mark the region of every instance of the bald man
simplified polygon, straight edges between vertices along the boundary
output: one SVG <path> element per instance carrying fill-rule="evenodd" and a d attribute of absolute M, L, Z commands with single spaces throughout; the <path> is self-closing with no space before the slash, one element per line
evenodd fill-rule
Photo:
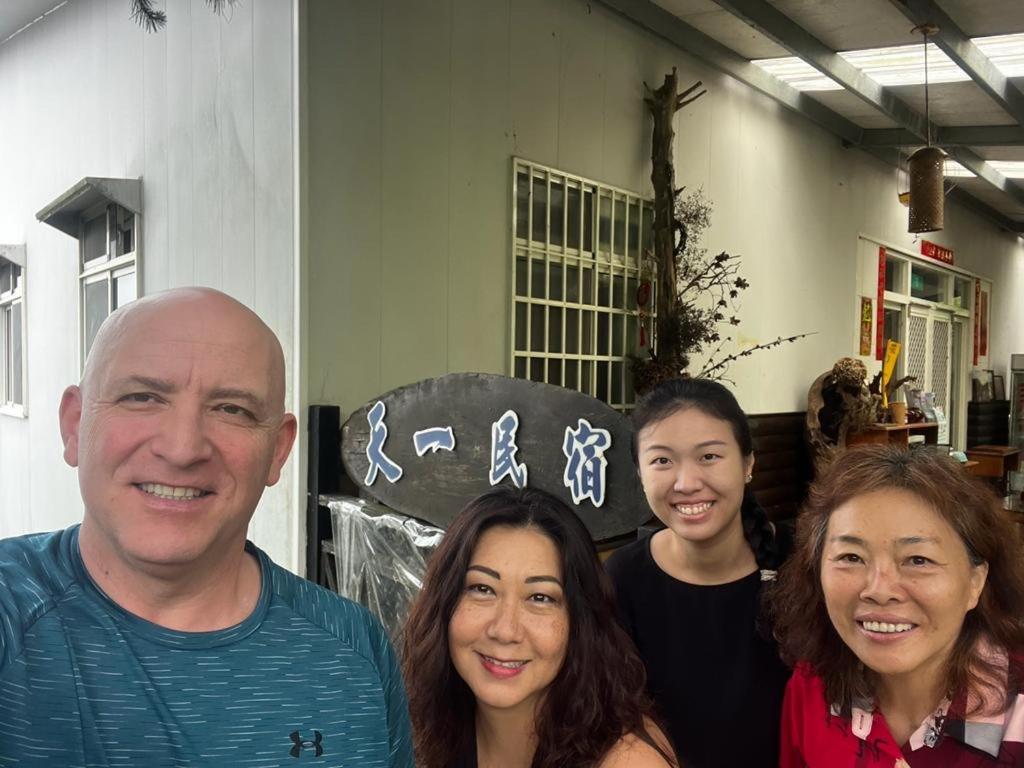
<path fill-rule="evenodd" d="M 276 336 L 252 311 L 218 291 L 190 287 L 144 297 L 114 312 L 97 333 L 80 385 L 66 388 L 58 411 L 66 463 L 77 468 L 85 513 L 81 524 L 59 532 L 0 541 L 0 765 L 95 766 L 291 766 L 300 758 L 322 767 L 412 767 L 405 695 L 391 648 L 379 623 L 362 608 L 281 569 L 246 539 L 247 528 L 264 488 L 277 482 L 296 435 L 296 419 L 284 409 L 284 358 Z"/>

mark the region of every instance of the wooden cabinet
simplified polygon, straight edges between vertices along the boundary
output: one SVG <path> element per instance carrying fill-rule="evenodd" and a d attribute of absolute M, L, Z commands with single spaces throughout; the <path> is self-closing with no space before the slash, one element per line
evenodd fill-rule
<path fill-rule="evenodd" d="M 994 400 L 986 402 L 968 401 L 967 426 L 967 447 L 982 445 L 1007 445 L 1009 441 L 1009 422 L 1010 400 Z"/>

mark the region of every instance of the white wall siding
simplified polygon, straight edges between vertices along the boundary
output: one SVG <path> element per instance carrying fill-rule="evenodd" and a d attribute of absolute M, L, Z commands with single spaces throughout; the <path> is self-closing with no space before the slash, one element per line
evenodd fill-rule
<path fill-rule="evenodd" d="M 0 536 L 61 527 L 81 519 L 81 504 L 74 472 L 61 461 L 56 411 L 62 389 L 79 378 L 77 242 L 34 219 L 34 213 L 85 175 L 143 178 L 141 279 L 143 294 L 197 283 L 222 289 L 256 310 L 279 335 L 288 360 L 288 407 L 298 408 L 294 378 L 296 281 L 293 108 L 295 35 L 292 0 L 264 0 L 234 4 L 225 17 L 215 16 L 203 0 L 168 0 L 166 29 L 149 35 L 130 20 L 128 0 L 73 0 L 0 47 L 0 98 L 6 117 L 0 124 L 0 241 L 27 243 L 28 419 L 0 416 Z M 293 466 L 265 496 L 252 525 L 253 538 L 280 563 L 297 570 L 303 542 L 297 541 L 295 517 L 303 514 Z"/>
<path fill-rule="evenodd" d="M 309 0 L 310 247 L 309 365 L 311 401 L 340 403 L 347 412 L 381 391 L 447 371 L 477 370 L 507 373 L 509 313 L 510 156 L 514 155 L 649 195 L 651 121 L 643 104 L 643 81 L 657 88 L 674 65 L 683 87 L 701 79 L 710 93 L 675 116 L 677 181 L 689 189 L 703 188 L 715 205 L 707 247 L 743 254 L 742 274 L 753 284 L 743 300 L 737 339 L 743 346 L 798 332 L 816 332 L 810 339 L 743 359 L 730 370 L 743 406 L 753 413 L 803 409 L 809 384 L 841 355 L 856 355 L 859 233 L 918 252 L 918 246 L 906 231 L 906 209 L 897 204 L 895 170 L 858 150 L 843 149 L 839 139 L 767 98 L 620 18 L 599 3 L 573 0 L 390 0 L 372 4 L 349 0 Z M 947 229 L 928 238 L 955 249 L 958 263 L 996 281 L 992 320 L 993 360 L 1003 367 L 1010 351 L 1024 351 L 1024 249 L 1019 241 L 951 202 L 947 206 Z"/>

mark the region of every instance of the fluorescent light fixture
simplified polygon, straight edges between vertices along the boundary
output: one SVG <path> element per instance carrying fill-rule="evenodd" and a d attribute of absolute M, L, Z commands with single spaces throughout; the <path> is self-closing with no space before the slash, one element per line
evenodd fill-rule
<path fill-rule="evenodd" d="M 916 43 L 910 45 L 849 51 L 839 53 L 844 59 L 883 86 L 919 85 L 924 83 L 924 53 L 922 44 Z M 771 59 L 752 60 L 753 64 L 800 91 L 818 91 L 841 90 L 843 87 L 796 56 Z M 1024 77 L 1024 32 L 971 39 L 979 49 L 1005 77 Z M 929 84 L 970 81 L 969 77 L 933 43 L 928 43 Z"/>

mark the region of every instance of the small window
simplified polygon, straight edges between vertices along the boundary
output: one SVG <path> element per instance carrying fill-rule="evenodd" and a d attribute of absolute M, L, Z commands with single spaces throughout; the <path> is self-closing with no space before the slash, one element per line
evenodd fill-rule
<path fill-rule="evenodd" d="M 911 271 L 911 296 L 918 299 L 942 303 L 946 302 L 946 276 L 935 270 L 915 265 Z"/>
<path fill-rule="evenodd" d="M 37 219 L 78 240 L 79 305 L 81 356 L 83 366 L 101 323 L 112 311 L 132 301 L 139 295 L 138 272 L 140 259 L 139 224 L 142 208 L 142 180 L 104 177 L 84 177 L 36 214 Z"/>
<path fill-rule="evenodd" d="M 635 403 L 629 356 L 640 354 L 639 339 L 651 337 L 652 301 L 637 307 L 637 288 L 645 279 L 654 284 L 653 275 L 645 272 L 642 254 L 650 249 L 653 216 L 652 201 L 633 194 L 549 168 L 516 159 L 513 176 L 513 198 L 516 202 L 513 227 L 512 375 L 582 391 L 625 411 Z"/>
<path fill-rule="evenodd" d="M 885 290 L 901 294 L 906 292 L 904 281 L 904 276 L 907 262 L 887 256 L 885 263 Z"/>
<path fill-rule="evenodd" d="M 25 341 L 23 267 L 0 256 L 0 412 L 23 416 L 25 399 L 25 373 L 24 352 Z"/>
<path fill-rule="evenodd" d="M 973 280 L 962 278 L 955 278 L 954 283 L 954 290 L 953 305 L 962 309 L 968 309 L 971 307 L 973 295 Z"/>
<path fill-rule="evenodd" d="M 119 204 L 110 201 L 83 217 L 80 243 L 81 257 L 83 360 L 87 357 L 100 326 L 109 314 L 137 297 L 135 250 L 136 214 Z"/>

